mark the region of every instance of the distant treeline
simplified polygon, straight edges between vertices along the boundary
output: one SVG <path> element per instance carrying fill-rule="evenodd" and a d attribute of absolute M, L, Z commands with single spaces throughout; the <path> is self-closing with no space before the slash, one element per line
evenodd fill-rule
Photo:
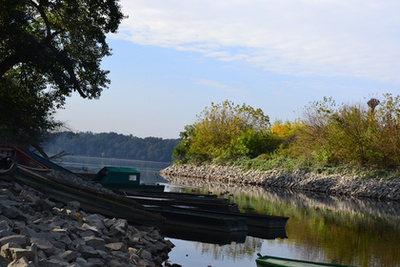
<path fill-rule="evenodd" d="M 140 138 L 130 135 L 129 136 L 115 133 L 101 133 L 83 132 L 77 133 L 69 132 L 51 133 L 50 140 L 45 147 L 45 150 L 48 155 L 55 155 L 61 153 L 72 155 L 115 158 L 165 162 L 172 162 L 172 152 L 175 146 L 179 143 L 179 139 L 165 139 L 153 137 Z"/>

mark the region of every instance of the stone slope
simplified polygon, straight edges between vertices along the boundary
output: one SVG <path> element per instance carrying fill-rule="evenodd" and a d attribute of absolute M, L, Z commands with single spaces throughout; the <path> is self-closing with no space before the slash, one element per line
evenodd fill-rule
<path fill-rule="evenodd" d="M 148 266 L 160 266 L 168 257 L 168 253 L 174 245 L 169 241 L 164 239 L 156 228 L 130 225 L 125 219 L 113 218 L 107 218 L 103 215 L 87 213 L 80 209 L 80 202 L 72 201 L 68 203 L 54 202 L 41 193 L 28 187 L 13 181 L 0 180 L 0 266 Z"/>
<path fill-rule="evenodd" d="M 340 175 L 325 175 L 302 171 L 291 173 L 287 173 L 274 170 L 267 171 L 245 170 L 230 166 L 208 165 L 194 166 L 196 165 L 172 165 L 162 170 L 159 174 L 165 177 L 184 177 L 204 180 L 226 184 L 251 185 L 268 187 L 289 188 L 295 190 L 322 192 L 335 195 L 343 195 L 400 201 L 400 178 L 393 179 L 363 178 Z"/>

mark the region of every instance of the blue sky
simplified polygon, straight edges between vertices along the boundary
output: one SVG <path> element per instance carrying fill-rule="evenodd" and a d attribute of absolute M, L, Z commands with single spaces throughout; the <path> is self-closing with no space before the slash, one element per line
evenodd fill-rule
<path fill-rule="evenodd" d="M 69 98 L 64 109 L 57 112 L 56 119 L 64 121 L 72 131 L 114 132 L 141 137 L 177 138 L 185 125 L 194 123 L 198 114 L 212 102 L 220 103 L 227 99 L 237 104 L 245 104 L 262 109 L 272 122 L 276 120 L 292 120 L 302 117 L 302 108 L 311 102 L 330 96 L 340 103 L 366 102 L 371 96 L 378 97 L 383 93 L 399 94 L 400 72 L 400 2 L 396 0 L 377 1 L 373 0 L 221 0 L 217 1 L 203 0 L 121 0 L 122 12 L 130 17 L 124 20 L 117 34 L 108 35 L 108 42 L 113 50 L 113 55 L 104 59 L 102 64 L 103 68 L 110 71 L 111 84 L 98 100 L 82 99 L 76 94 Z"/>

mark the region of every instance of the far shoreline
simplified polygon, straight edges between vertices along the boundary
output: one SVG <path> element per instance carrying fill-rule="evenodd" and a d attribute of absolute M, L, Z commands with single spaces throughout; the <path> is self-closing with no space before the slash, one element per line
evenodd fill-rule
<path fill-rule="evenodd" d="M 195 165 L 184 164 L 182 165 L 172 165 L 160 171 L 160 175 L 167 177 L 182 177 L 190 179 L 198 179 L 214 183 L 250 186 L 268 187 L 289 189 L 302 191 L 319 192 L 331 195 L 337 195 L 361 198 L 368 198 L 389 201 L 400 201 L 400 177 L 391 179 L 369 178 L 363 178 L 355 176 L 334 174 L 327 175 L 325 174 L 319 174 L 307 171 L 299 171 L 292 173 L 276 170 L 263 171 L 255 170 L 244 170 L 234 166 L 204 165 L 197 166 Z"/>

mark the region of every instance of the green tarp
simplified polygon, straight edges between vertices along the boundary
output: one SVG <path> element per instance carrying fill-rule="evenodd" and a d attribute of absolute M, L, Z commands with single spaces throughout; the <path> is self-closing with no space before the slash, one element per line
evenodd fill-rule
<path fill-rule="evenodd" d="M 96 181 L 101 183 L 102 184 L 140 184 L 140 173 L 136 168 L 122 167 L 103 167 L 97 174 L 93 179 L 93 181 Z"/>

